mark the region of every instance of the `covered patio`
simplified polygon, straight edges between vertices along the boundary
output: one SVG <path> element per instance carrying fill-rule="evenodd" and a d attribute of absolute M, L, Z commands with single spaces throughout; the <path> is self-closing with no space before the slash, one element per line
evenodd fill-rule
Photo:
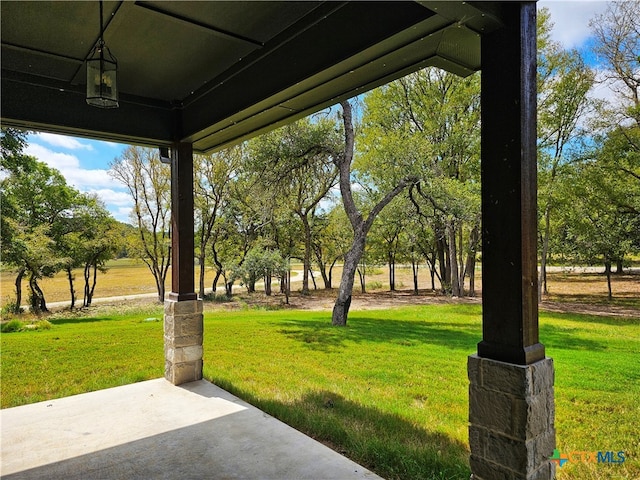
<path fill-rule="evenodd" d="M 104 40 L 118 60 L 118 108 L 100 109 L 86 104 L 86 60 L 100 36 L 99 2 L 2 2 L 2 125 L 161 148 L 172 169 L 172 288 L 165 305 L 165 377 L 168 383 L 121 387 L 122 396 L 152 385 L 166 398 L 216 388 L 202 382 L 202 303 L 194 292 L 193 183 L 193 152 L 213 152 L 357 95 L 426 66 L 436 66 L 464 76 L 482 69 L 482 191 L 483 335 L 476 354 L 469 356 L 470 462 L 474 479 L 553 479 L 555 465 L 549 460 L 555 445 L 552 359 L 547 358 L 538 337 L 536 240 L 536 2 L 462 2 L 414 1 L 380 2 L 205 2 L 105 1 L 104 6 Z M 63 458 L 52 458 L 44 462 L 11 467 L 37 478 L 49 467 L 60 468 L 54 476 L 67 477 L 66 466 L 75 465 L 79 478 L 88 466 Z M 151 444 L 123 433 L 123 438 L 103 452 L 118 464 L 129 444 L 142 454 Z M 143 437 L 166 441 L 168 451 L 202 433 L 196 428 L 174 427 L 185 435 L 169 438 L 162 431 Z M 240 453 L 237 470 L 217 478 L 266 478 L 243 469 L 252 457 Z M 191 462 L 164 461 L 162 471 L 166 478 L 189 478 L 179 472 Z M 5 418 L 30 418 L 7 410 L 3 415 L 3 476 L 5 472 L 5 447 L 18 437 L 5 437 Z M 160 424 L 175 415 L 189 425 L 189 409 L 158 413 Z M 73 426 L 76 421 L 62 410 L 51 417 L 61 425 Z M 233 424 L 247 409 L 206 422 Z M 242 404 L 220 391 L 218 395 L 232 411 Z M 70 458 L 103 458 L 80 450 Z M 154 421 L 140 413 L 135 417 L 151 428 Z M 315 457 L 300 457 L 308 467 L 317 462 Z M 245 436 L 260 436 L 259 427 L 246 431 Z M 105 470 L 104 478 L 117 478 L 121 474 Z M 48 403 L 76 402 L 76 397 Z M 29 435 L 42 435 L 37 426 Z M 24 413 L 37 406 L 24 406 Z M 213 443 L 221 439 L 211 433 Z"/>
<path fill-rule="evenodd" d="M 343 456 L 210 383 L 202 380 L 176 387 L 163 379 L 159 379 L 3 410 L 1 414 L 1 476 L 7 479 L 89 479 L 121 478 L 146 480 L 151 479 L 244 479 L 249 478 L 272 479 L 375 479 L 379 477 Z"/>

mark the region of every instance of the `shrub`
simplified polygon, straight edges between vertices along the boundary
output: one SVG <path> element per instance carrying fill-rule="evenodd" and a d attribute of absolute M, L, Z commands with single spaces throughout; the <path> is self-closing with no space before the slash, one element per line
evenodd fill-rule
<path fill-rule="evenodd" d="M 39 320 L 37 321 L 32 323 L 28 323 L 24 325 L 23 330 L 48 330 L 52 328 L 52 324 L 47 320 Z"/>
<path fill-rule="evenodd" d="M 4 333 L 8 333 L 24 331 L 30 331 L 47 330 L 51 329 L 53 325 L 47 320 L 40 320 L 33 322 L 23 322 L 19 320 L 15 319 L 2 325 L 1 332 Z"/>
<path fill-rule="evenodd" d="M 18 306 L 16 306 L 16 302 L 15 301 L 11 301 L 8 303 L 3 305 L 0 309 L 0 314 L 4 316 L 5 315 L 12 315 L 18 313 L 18 314 L 23 312 L 23 309 Z"/>
<path fill-rule="evenodd" d="M 24 323 L 16 319 L 14 319 L 2 325 L 1 330 L 2 333 L 8 333 L 21 331 L 24 327 Z"/>

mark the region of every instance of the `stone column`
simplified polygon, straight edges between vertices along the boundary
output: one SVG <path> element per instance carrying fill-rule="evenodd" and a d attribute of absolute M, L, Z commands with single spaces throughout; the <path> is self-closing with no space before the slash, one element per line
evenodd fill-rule
<path fill-rule="evenodd" d="M 471 453 L 470 461 L 472 472 L 472 480 L 551 480 L 555 478 L 555 465 L 549 460 L 555 447 L 554 406 L 554 372 L 552 359 L 547 358 L 528 365 L 512 364 L 471 355 L 468 361 L 468 372 L 470 384 L 469 427 L 469 437 Z"/>
<path fill-rule="evenodd" d="M 171 154 L 172 259 L 172 287 L 165 304 L 164 327 L 165 377 L 169 382 L 177 385 L 202 379 L 203 351 L 203 304 L 194 291 L 194 226 L 193 203 L 193 151 L 191 143 L 177 142 L 172 145 Z"/>
<path fill-rule="evenodd" d="M 203 335 L 203 304 L 202 300 L 178 301 L 170 299 L 165 301 L 164 330 L 165 378 L 170 382 L 177 385 L 202 379 Z"/>

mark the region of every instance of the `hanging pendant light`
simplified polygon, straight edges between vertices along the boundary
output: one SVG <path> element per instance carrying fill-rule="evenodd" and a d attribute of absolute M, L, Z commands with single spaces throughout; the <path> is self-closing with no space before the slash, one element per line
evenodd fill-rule
<path fill-rule="evenodd" d="M 105 44 L 104 39 L 103 10 L 103 2 L 100 0 L 100 35 L 99 39 L 88 58 L 86 62 L 87 68 L 87 90 L 86 101 L 90 105 L 102 108 L 115 108 L 119 107 L 118 100 L 117 75 L 117 61 Z"/>

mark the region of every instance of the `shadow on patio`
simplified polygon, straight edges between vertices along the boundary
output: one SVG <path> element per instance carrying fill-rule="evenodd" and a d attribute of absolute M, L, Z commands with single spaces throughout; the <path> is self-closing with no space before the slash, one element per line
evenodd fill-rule
<path fill-rule="evenodd" d="M 85 479 L 89 478 L 166 479 L 230 479 L 245 478 L 278 479 L 292 478 L 301 479 L 368 479 L 379 478 L 362 467 L 205 380 L 176 387 L 162 379 L 158 379 L 110 389 L 7 409 L 0 411 L 1 425 L 2 479 Z"/>

